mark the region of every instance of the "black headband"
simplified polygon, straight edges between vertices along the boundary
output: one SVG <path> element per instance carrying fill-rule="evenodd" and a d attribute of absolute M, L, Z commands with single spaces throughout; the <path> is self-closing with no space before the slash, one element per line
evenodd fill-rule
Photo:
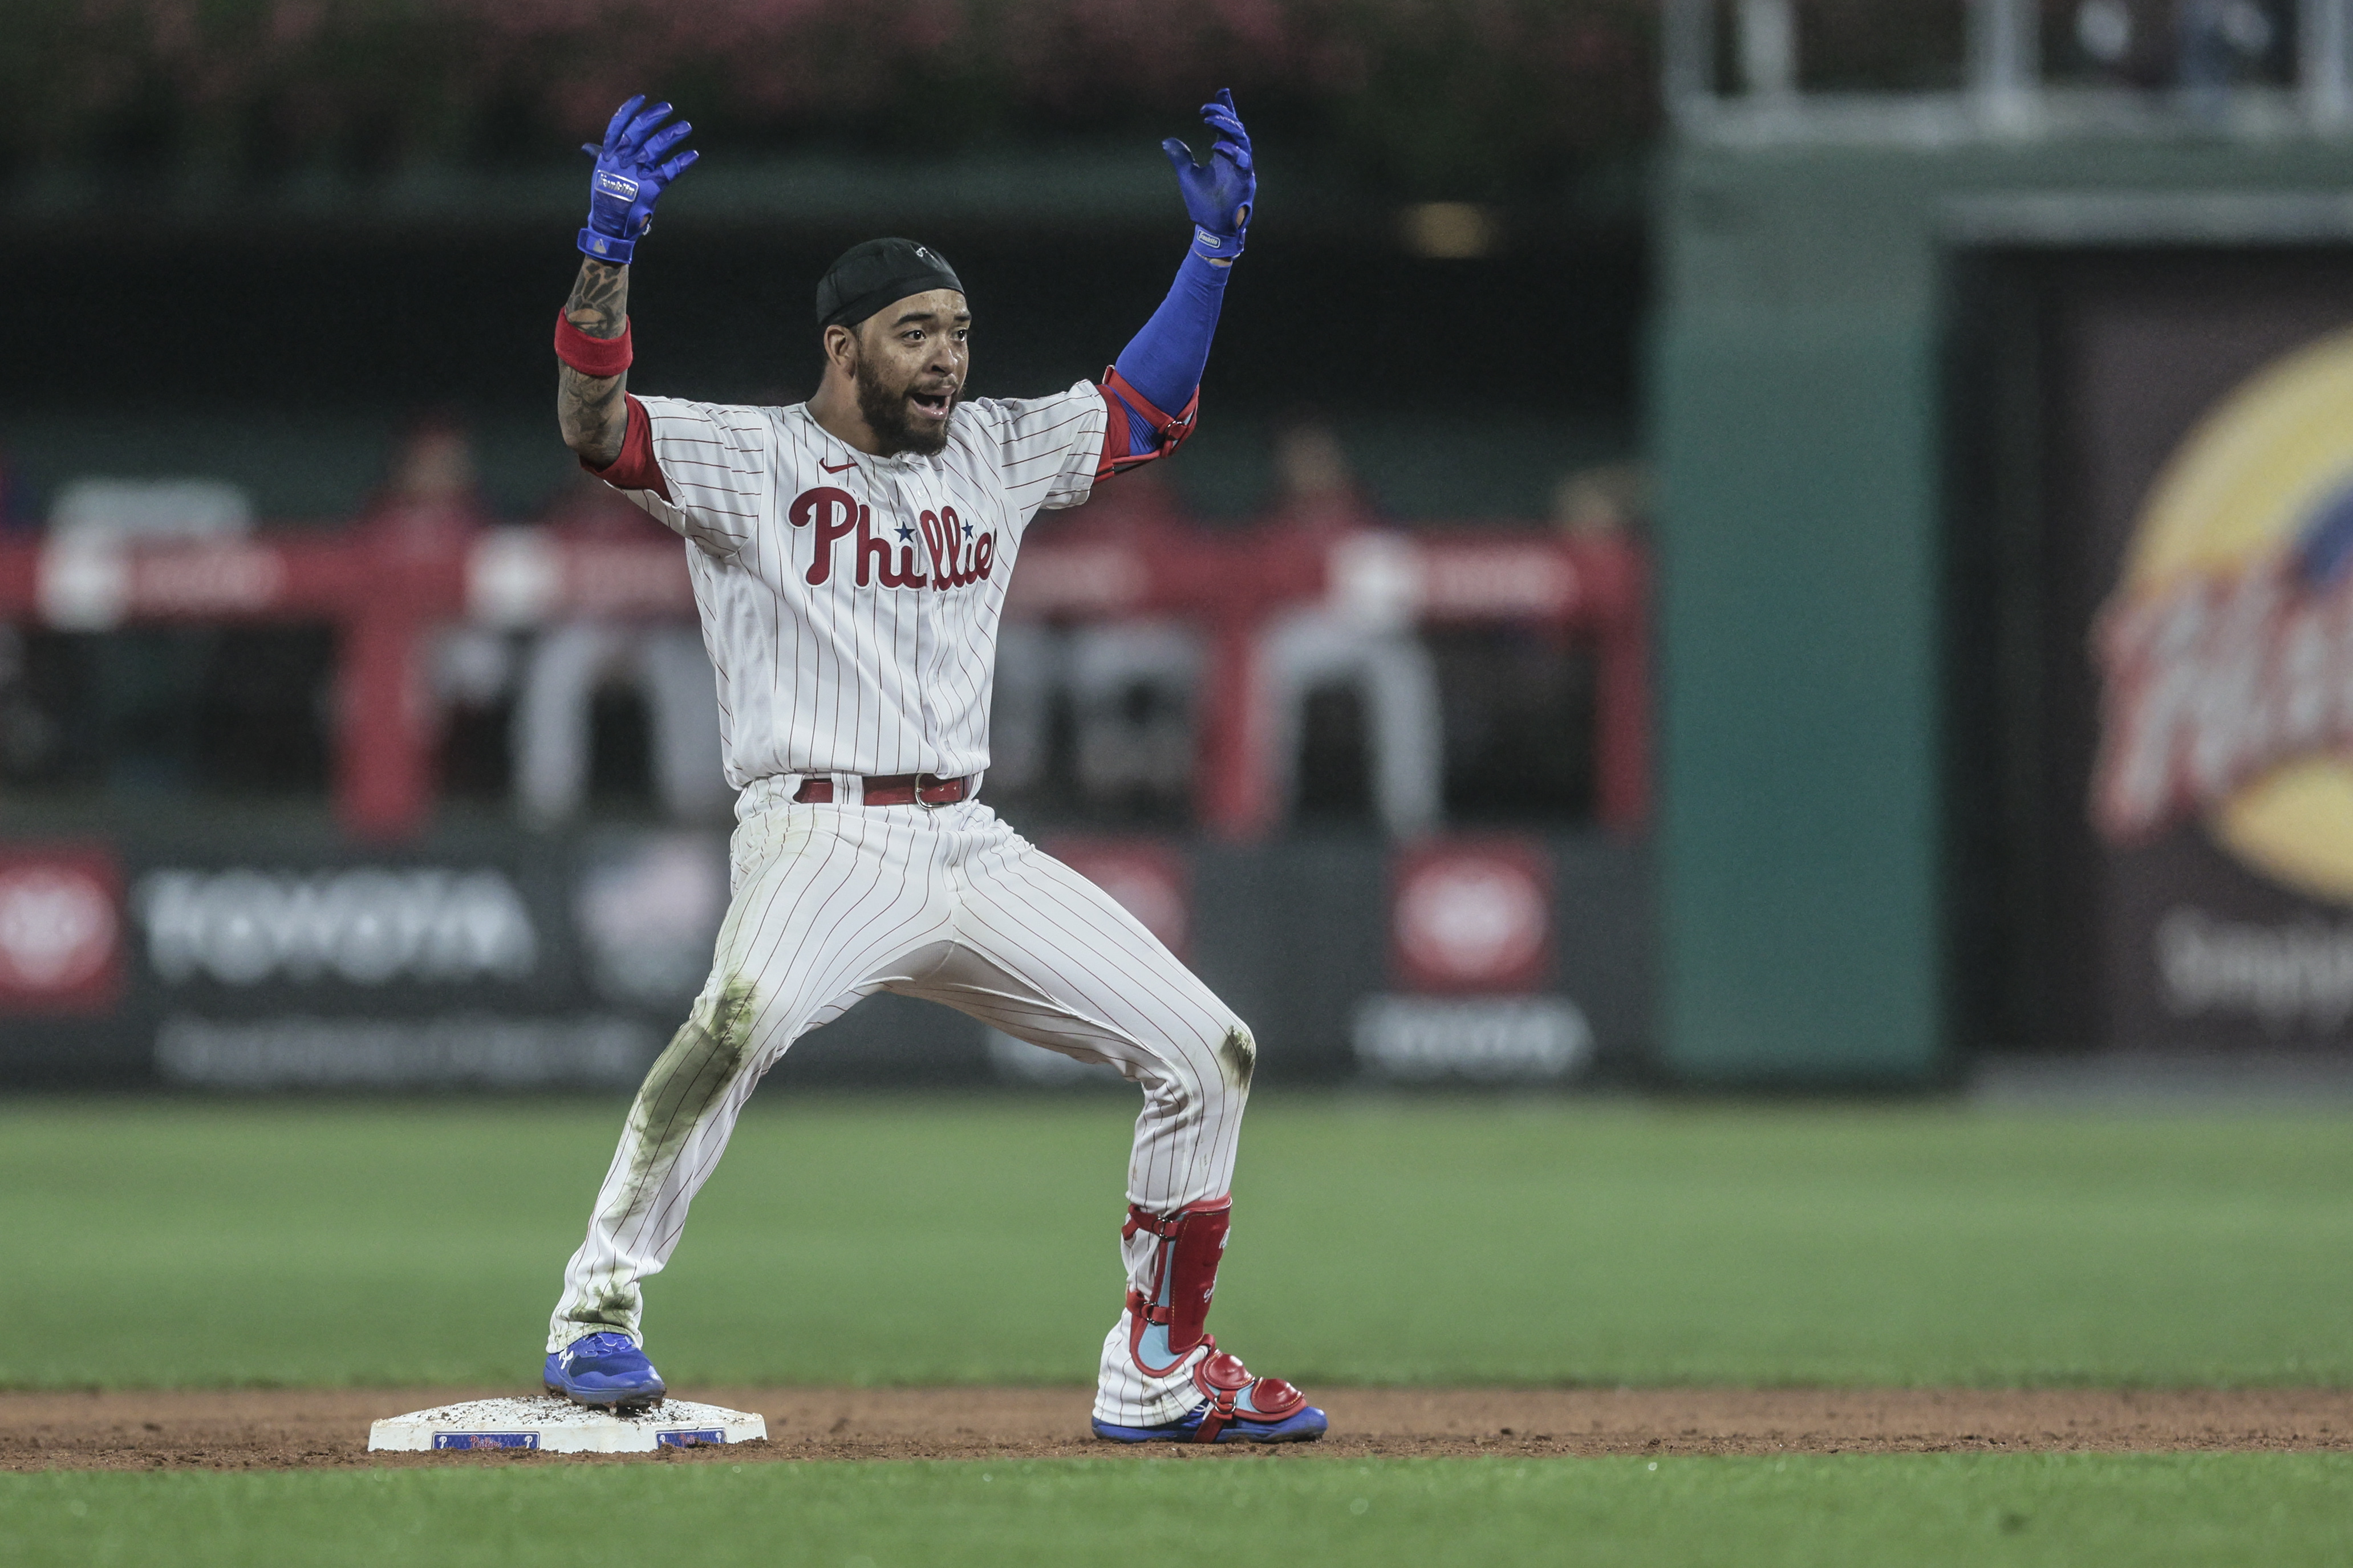
<path fill-rule="evenodd" d="M 965 291 L 955 273 L 937 253 L 927 247 L 902 238 L 886 238 L 866 241 L 851 248 L 831 265 L 818 284 L 816 301 L 818 327 L 855 326 L 902 298 L 939 289 Z"/>

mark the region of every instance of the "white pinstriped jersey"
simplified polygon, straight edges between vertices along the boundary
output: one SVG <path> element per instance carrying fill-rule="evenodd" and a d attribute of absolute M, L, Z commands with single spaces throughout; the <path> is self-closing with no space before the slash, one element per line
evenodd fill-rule
<path fill-rule="evenodd" d="M 937 455 L 867 456 L 824 431 L 803 405 L 776 408 L 710 405 L 667 397 L 638 397 L 670 499 L 648 489 L 623 493 L 686 540 L 696 599 L 718 685 L 725 773 L 731 786 L 781 774 L 976 774 L 986 770 L 993 672 L 1001 608 L 1022 534 L 1038 510 L 1077 506 L 1090 496 L 1103 447 L 1107 405 L 1095 384 L 1082 380 L 1060 395 L 1032 400 L 969 399 L 955 409 L 946 447 Z"/>

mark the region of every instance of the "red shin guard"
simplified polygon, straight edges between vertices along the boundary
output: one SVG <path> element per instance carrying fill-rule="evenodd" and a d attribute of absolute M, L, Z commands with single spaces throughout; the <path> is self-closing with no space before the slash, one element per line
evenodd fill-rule
<path fill-rule="evenodd" d="M 1158 1238 L 1146 1289 L 1129 1289 L 1130 1353 L 1138 1368 L 1150 1376 L 1168 1376 L 1207 1339 L 1206 1321 L 1227 1237 L 1231 1204 L 1229 1195 L 1188 1205 L 1170 1215 L 1157 1215 L 1133 1205 L 1122 1233 L 1124 1241 L 1142 1230 Z M 1145 1360 L 1143 1340 L 1147 1327 L 1156 1324 L 1166 1327 L 1171 1361 L 1155 1367 Z"/>

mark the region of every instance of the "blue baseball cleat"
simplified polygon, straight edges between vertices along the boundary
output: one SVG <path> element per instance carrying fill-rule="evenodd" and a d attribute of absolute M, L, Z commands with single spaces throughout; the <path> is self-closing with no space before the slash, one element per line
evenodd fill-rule
<path fill-rule="evenodd" d="M 583 1405 L 621 1411 L 644 1409 L 664 1399 L 667 1386 L 640 1348 L 626 1334 L 607 1331 L 589 1334 L 548 1355 L 543 1373 L 544 1388 Z"/>
<path fill-rule="evenodd" d="M 1211 1339 L 1210 1353 L 1193 1369 L 1195 1385 L 1207 1396 L 1204 1403 L 1176 1421 L 1150 1427 L 1123 1426 L 1094 1418 L 1092 1428 L 1098 1438 L 1124 1442 L 1297 1442 L 1319 1439 L 1328 1428 L 1323 1410 L 1307 1404 L 1303 1394 L 1282 1379 L 1254 1377 L 1231 1352 L 1218 1352 Z"/>

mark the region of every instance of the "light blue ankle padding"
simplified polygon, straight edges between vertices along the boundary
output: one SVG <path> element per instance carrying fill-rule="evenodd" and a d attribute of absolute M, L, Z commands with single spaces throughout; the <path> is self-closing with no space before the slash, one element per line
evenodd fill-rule
<path fill-rule="evenodd" d="M 1144 1366 L 1166 1367 L 1178 1359 L 1170 1349 L 1168 1326 L 1163 1324 L 1147 1324 L 1137 1345 L 1137 1356 L 1140 1371 Z"/>
<path fill-rule="evenodd" d="M 1147 1322 L 1136 1348 L 1140 1372 L 1145 1364 L 1155 1367 L 1166 1367 L 1178 1359 L 1171 1349 L 1168 1324 Z M 1169 1305 L 1173 1290 L 1173 1268 L 1163 1267 L 1164 1277 L 1154 1306 L 1165 1308 Z"/>

